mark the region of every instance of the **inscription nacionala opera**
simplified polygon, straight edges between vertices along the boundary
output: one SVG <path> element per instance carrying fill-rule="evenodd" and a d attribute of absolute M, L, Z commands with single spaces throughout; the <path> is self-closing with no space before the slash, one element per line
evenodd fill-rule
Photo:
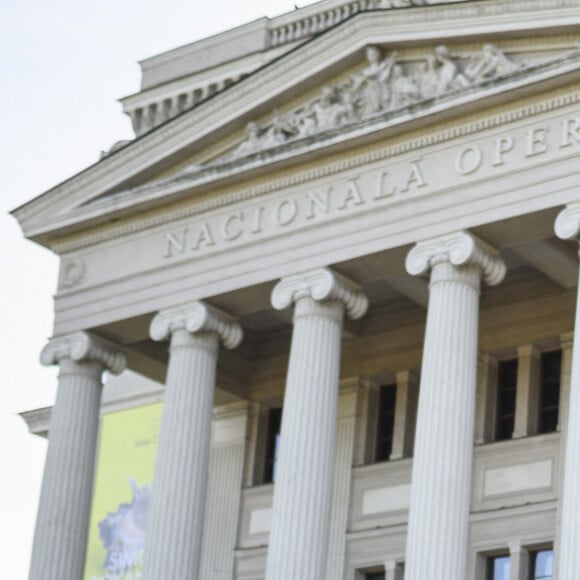
<path fill-rule="evenodd" d="M 542 157 L 563 152 L 572 147 L 580 145 L 580 117 L 570 117 L 548 125 L 535 126 L 513 134 L 506 134 L 481 142 L 434 153 L 406 162 L 398 162 L 351 177 L 293 193 L 280 198 L 188 224 L 163 235 L 163 257 L 170 258 L 190 252 L 201 252 L 224 245 L 249 240 L 257 236 L 269 237 L 283 230 L 304 228 L 316 222 L 335 219 L 367 210 L 372 206 L 395 204 L 402 197 L 416 197 L 467 182 L 466 178 L 477 177 L 527 165 Z"/>

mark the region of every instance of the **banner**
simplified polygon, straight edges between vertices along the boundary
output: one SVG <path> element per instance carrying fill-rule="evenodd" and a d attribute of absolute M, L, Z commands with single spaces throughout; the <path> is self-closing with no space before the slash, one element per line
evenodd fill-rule
<path fill-rule="evenodd" d="M 96 474 L 84 576 L 84 580 L 137 580 L 141 578 L 141 572 L 148 510 L 163 404 L 158 403 L 113 413 L 105 414 L 102 418 Z"/>

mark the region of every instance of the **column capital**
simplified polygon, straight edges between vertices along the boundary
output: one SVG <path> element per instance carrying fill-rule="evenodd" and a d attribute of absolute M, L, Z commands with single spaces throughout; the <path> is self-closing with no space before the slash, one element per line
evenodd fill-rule
<path fill-rule="evenodd" d="M 575 202 L 577 203 L 568 204 L 559 214 L 556 219 L 555 226 L 555 232 L 558 237 L 565 240 L 572 240 L 580 238 L 580 202 Z"/>
<path fill-rule="evenodd" d="M 238 322 L 230 316 L 203 302 L 199 301 L 191 304 L 161 311 L 152 320 L 150 326 L 150 335 L 153 340 L 158 341 L 167 340 L 176 330 L 185 330 L 192 334 L 203 332 L 213 332 L 217 334 L 226 348 L 233 349 L 239 345 L 243 337 L 243 331 Z"/>
<path fill-rule="evenodd" d="M 91 361 L 101 362 L 109 372 L 118 375 L 126 368 L 126 356 L 121 352 L 110 347 L 94 336 L 84 331 L 76 333 L 50 339 L 49 343 L 45 346 L 41 352 L 40 359 L 41 364 L 48 366 L 58 364 L 64 359 L 69 359 L 76 362 Z"/>
<path fill-rule="evenodd" d="M 271 301 L 274 308 L 280 310 L 287 308 L 301 298 L 309 297 L 317 301 L 338 301 L 344 304 L 347 315 L 354 320 L 360 318 L 366 313 L 368 306 L 368 300 L 357 284 L 327 268 L 321 268 L 281 279 L 272 291 Z"/>
<path fill-rule="evenodd" d="M 459 231 L 454 233 L 416 243 L 408 254 L 406 260 L 406 271 L 412 275 L 425 275 L 433 265 L 446 261 L 457 267 L 472 265 L 480 268 L 485 282 L 491 285 L 498 285 L 506 275 L 506 265 L 499 257 L 497 251 L 487 244 L 466 231 Z"/>

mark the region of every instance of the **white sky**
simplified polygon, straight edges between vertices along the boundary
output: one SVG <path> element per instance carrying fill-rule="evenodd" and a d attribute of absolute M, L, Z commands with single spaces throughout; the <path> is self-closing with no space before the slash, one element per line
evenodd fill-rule
<path fill-rule="evenodd" d="M 20 411 L 53 404 L 57 371 L 40 367 L 38 355 L 52 331 L 52 294 L 56 288 L 57 259 L 47 251 L 23 239 L 15 220 L 6 213 L 96 161 L 100 152 L 118 140 L 133 137 L 129 122 L 116 99 L 138 91 L 140 78 L 138 60 L 265 15 L 273 16 L 293 9 L 295 1 L 301 6 L 314 2 L 302 0 L 215 0 L 207 3 L 200 0 L 101 0 L 94 2 L 74 0 L 6 0 L 0 8 L 0 228 L 0 358 L 4 380 L 0 390 L 0 542 L 2 579 L 26 580 L 46 442 L 28 434 L 25 424 L 16 414 Z"/>

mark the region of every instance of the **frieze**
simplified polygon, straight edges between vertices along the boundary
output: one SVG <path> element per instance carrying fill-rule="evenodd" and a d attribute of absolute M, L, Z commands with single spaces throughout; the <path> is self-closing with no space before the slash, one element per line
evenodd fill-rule
<path fill-rule="evenodd" d="M 564 154 L 571 149 L 580 147 L 580 116 L 571 116 L 560 120 L 557 124 L 532 126 L 519 133 L 506 133 L 480 143 L 468 144 L 454 148 L 452 154 L 436 153 L 406 162 L 385 164 L 378 170 L 363 172 L 349 179 L 338 179 L 325 185 L 299 190 L 295 193 L 208 219 L 190 223 L 164 234 L 159 248 L 164 260 L 194 254 L 198 255 L 242 242 L 282 234 L 285 230 L 305 228 L 314 223 L 369 210 L 369 208 L 396 203 L 403 198 L 424 196 L 436 191 L 465 183 L 465 179 L 493 174 L 538 162 L 543 156 Z"/>
<path fill-rule="evenodd" d="M 440 45 L 422 62 L 407 63 L 400 60 L 396 51 L 383 58 L 381 50 L 376 46 L 368 46 L 366 50 L 367 66 L 360 72 L 354 74 L 345 82 L 335 86 L 324 86 L 318 98 L 289 113 L 281 114 L 274 110 L 272 122 L 264 127 L 253 121 L 246 126 L 247 136 L 234 151 L 214 161 L 218 163 L 246 156 L 296 140 L 306 138 L 341 127 L 358 123 L 363 120 L 456 92 L 490 81 L 504 77 L 526 68 L 529 64 L 512 60 L 493 44 L 485 44 L 479 54 L 472 57 L 465 63 L 453 56 L 448 46 Z"/>
<path fill-rule="evenodd" d="M 458 125 L 454 127 L 431 133 L 374 151 L 290 176 L 271 180 L 264 184 L 235 191 L 227 195 L 213 198 L 165 213 L 160 213 L 142 220 L 113 226 L 103 231 L 77 239 L 60 243 L 54 246 L 56 252 L 63 254 L 101 243 L 166 225 L 243 202 L 250 202 L 254 199 L 293 187 L 307 186 L 308 183 L 324 178 L 349 169 L 354 169 L 378 162 L 386 162 L 396 157 L 428 147 L 440 146 L 445 142 L 507 125 L 514 122 L 577 105 L 580 101 L 580 92 L 573 92 L 521 107 L 476 121 Z M 485 163 L 482 147 L 478 145 L 471 145 L 461 149 L 451 158 L 453 167 L 461 169 L 464 175 L 477 174 L 478 170 L 491 165 L 490 159 L 499 153 L 487 153 Z M 557 127 L 551 131 L 550 136 L 559 135 L 562 142 L 566 142 L 568 147 L 576 143 L 578 117 L 571 114 L 559 116 L 557 120 L 547 121 L 552 125 L 557 123 Z M 498 151 L 511 145 L 511 135 L 507 134 L 501 144 L 497 144 Z M 531 151 L 532 157 L 537 154 L 535 149 Z M 567 140 L 562 136 L 568 131 Z M 522 138 L 517 149 L 521 150 Z M 555 144 L 551 149 L 557 148 L 563 149 Z M 497 164 L 493 167 L 499 168 L 502 164 Z"/>

